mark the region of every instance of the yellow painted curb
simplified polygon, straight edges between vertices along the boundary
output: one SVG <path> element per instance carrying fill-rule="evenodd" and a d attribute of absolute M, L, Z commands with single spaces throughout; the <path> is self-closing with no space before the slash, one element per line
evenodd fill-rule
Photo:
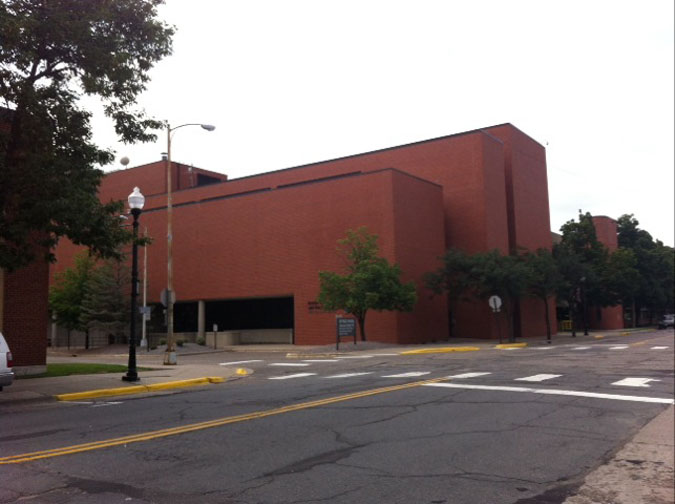
<path fill-rule="evenodd" d="M 501 344 L 495 345 L 495 347 L 493 348 L 500 349 L 521 348 L 527 347 L 527 343 L 522 342 L 524 343 L 515 343 Z"/>
<path fill-rule="evenodd" d="M 238 375 L 245 376 L 249 374 L 249 372 L 247 369 L 243 368 L 237 368 L 236 373 Z"/>
<path fill-rule="evenodd" d="M 151 392 L 209 384 L 210 383 L 221 383 L 226 380 L 221 377 L 204 377 L 192 379 L 146 385 L 140 385 L 124 387 L 94 390 L 76 393 L 59 394 L 54 396 L 58 401 L 74 401 L 79 400 L 113 396 L 127 395 Z"/>
<path fill-rule="evenodd" d="M 596 339 L 601 339 L 605 337 L 605 335 L 594 335 L 593 337 Z"/>
<path fill-rule="evenodd" d="M 400 355 L 411 355 L 422 354 L 445 353 L 456 352 L 477 351 L 481 349 L 477 347 L 468 347 L 446 347 L 426 349 L 414 350 L 402 352 L 401 351 Z"/>

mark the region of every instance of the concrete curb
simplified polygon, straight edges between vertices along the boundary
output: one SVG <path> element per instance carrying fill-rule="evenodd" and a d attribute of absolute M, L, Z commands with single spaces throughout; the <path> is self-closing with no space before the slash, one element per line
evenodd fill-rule
<path fill-rule="evenodd" d="M 398 353 L 401 355 L 406 355 L 429 354 L 440 353 L 461 352 L 474 351 L 478 351 L 481 349 L 478 347 L 465 346 L 463 347 L 444 347 L 424 349 L 406 351 Z"/>
<path fill-rule="evenodd" d="M 53 397 L 60 401 L 71 401 L 104 397 L 137 394 L 203 385 L 214 383 L 222 383 L 226 379 L 222 377 L 203 377 L 198 378 L 145 385 L 141 385 L 104 389 L 93 390 L 74 393 L 58 394 Z"/>

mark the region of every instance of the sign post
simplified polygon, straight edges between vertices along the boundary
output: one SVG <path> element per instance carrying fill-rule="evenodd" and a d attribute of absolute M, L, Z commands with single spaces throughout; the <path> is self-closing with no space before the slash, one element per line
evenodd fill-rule
<path fill-rule="evenodd" d="M 494 295 L 489 298 L 488 303 L 493 312 L 495 316 L 495 320 L 497 327 L 499 338 L 499 343 L 502 344 L 502 339 L 500 326 L 500 322 L 497 314 L 500 312 L 501 304 L 502 306 L 502 301 L 500 297 L 496 295 Z"/>
<path fill-rule="evenodd" d="M 356 319 L 349 317 L 344 317 L 336 316 L 336 350 L 339 350 L 340 337 L 346 337 L 353 336 L 354 340 L 354 345 L 356 345 Z"/>

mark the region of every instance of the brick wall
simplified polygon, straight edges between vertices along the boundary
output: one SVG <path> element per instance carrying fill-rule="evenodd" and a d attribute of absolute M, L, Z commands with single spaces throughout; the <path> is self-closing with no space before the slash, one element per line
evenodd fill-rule
<path fill-rule="evenodd" d="M 333 336 L 334 314 L 307 314 L 307 303 L 315 299 L 318 289 L 318 270 L 341 266 L 333 254 L 336 240 L 344 236 L 345 229 L 366 225 L 379 234 L 383 255 L 400 262 L 406 275 L 418 276 L 441 265 L 437 258 L 450 246 L 473 252 L 498 249 L 505 253 L 514 246 L 551 248 L 545 155 L 544 148 L 515 128 L 508 124 L 398 147 L 228 181 L 224 183 L 174 192 L 174 286 L 179 300 L 220 299 L 243 297 L 295 295 L 296 342 L 324 343 Z M 153 164 L 109 174 L 101 188 L 101 199 L 125 198 L 136 184 L 147 197 L 141 223 L 154 239 L 149 256 L 150 300 L 157 300 L 166 283 L 166 205 L 164 163 Z M 392 338 L 402 341 L 412 338 L 414 324 L 428 332 L 427 340 L 447 336 L 447 308 L 440 298 L 419 307 L 422 316 L 374 314 L 368 318 L 375 332 L 396 334 Z M 497 338 L 497 328 L 486 302 L 464 306 L 458 317 L 457 335 L 467 337 Z M 521 333 L 526 336 L 545 334 L 542 309 L 534 302 L 523 302 L 519 320 Z M 58 249 L 58 271 L 69 264 L 75 247 L 65 244 Z M 424 250 L 424 260 L 414 259 L 419 247 Z M 420 300 L 430 296 L 420 285 Z M 177 176 L 177 185 L 186 182 Z"/>
<path fill-rule="evenodd" d="M 4 300 L 3 333 L 7 340 L 14 357 L 15 366 L 43 366 L 46 362 L 46 350 L 49 323 L 48 304 L 49 266 L 46 262 L 38 260 L 30 265 L 12 273 L 5 272 L 4 279 Z"/>

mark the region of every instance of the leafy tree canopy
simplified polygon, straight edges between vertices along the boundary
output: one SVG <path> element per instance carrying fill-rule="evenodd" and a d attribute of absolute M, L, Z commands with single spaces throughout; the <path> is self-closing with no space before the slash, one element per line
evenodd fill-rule
<path fill-rule="evenodd" d="M 355 316 L 359 324 L 362 340 L 366 341 L 365 324 L 367 312 L 373 310 L 411 311 L 417 299 L 414 282 L 403 284 L 400 280 L 401 271 L 398 265 L 390 265 L 386 259 L 378 256 L 377 235 L 369 233 L 365 226 L 355 230 L 348 230 L 346 238 L 339 240 L 338 252 L 346 261 L 346 274 L 341 275 L 337 273 L 325 271 L 320 272 L 320 292 L 317 300 L 328 310 L 342 310 Z"/>
<path fill-rule="evenodd" d="M 147 141 L 155 138 L 148 130 L 161 127 L 160 122 L 147 118 L 143 112 L 134 108 L 137 97 L 145 88 L 149 78 L 148 72 L 157 61 L 170 54 L 173 29 L 157 19 L 157 8 L 164 0 L 1 0 L 0 5 L 0 96 L 4 109 L 0 109 L 0 159 L 0 267 L 10 270 L 22 266 L 35 259 L 38 250 L 50 250 L 62 235 L 102 256 L 117 256 L 119 244 L 130 239 L 130 233 L 122 229 L 115 216 L 122 208 L 120 202 L 99 203 L 97 192 L 103 173 L 98 167 L 113 161 L 113 152 L 98 147 L 92 141 L 90 122 L 91 114 L 78 105 L 82 95 L 96 95 L 103 101 L 105 114 L 113 119 L 116 131 L 124 142 Z"/>
<path fill-rule="evenodd" d="M 82 322 L 81 316 L 82 310 L 82 303 L 85 296 L 87 287 L 95 266 L 95 260 L 86 252 L 76 256 L 73 267 L 67 269 L 61 273 L 56 275 L 54 284 L 50 287 L 49 296 L 50 309 L 57 324 L 69 330 L 84 330 L 85 326 Z"/>

